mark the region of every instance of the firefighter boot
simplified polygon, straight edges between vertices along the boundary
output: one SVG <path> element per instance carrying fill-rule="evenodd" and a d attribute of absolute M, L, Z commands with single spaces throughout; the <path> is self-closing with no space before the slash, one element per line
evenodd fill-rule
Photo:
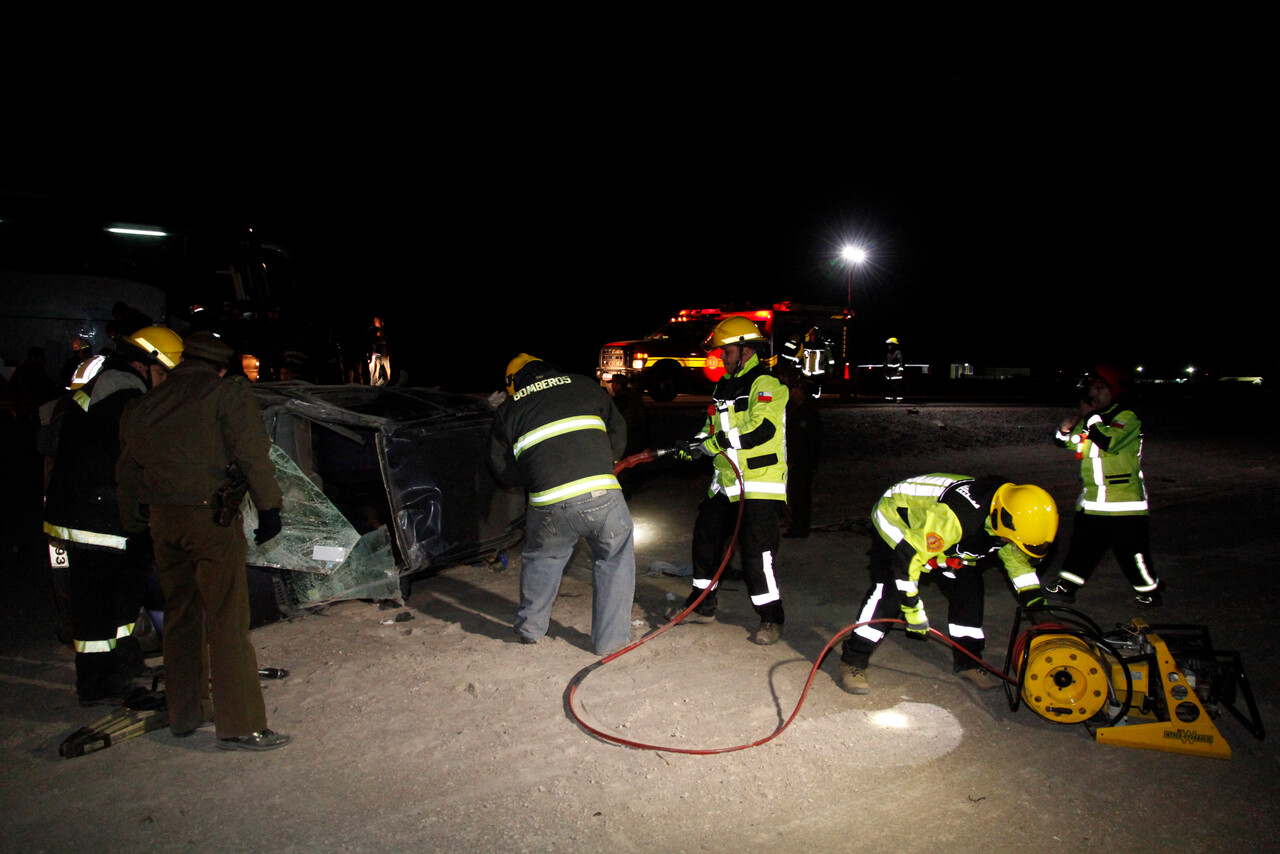
<path fill-rule="evenodd" d="M 775 644 L 780 640 L 783 630 L 783 626 L 781 623 L 769 622 L 762 622 L 759 628 L 751 637 L 752 642 L 759 645 L 770 645 Z"/>
<path fill-rule="evenodd" d="M 870 693 L 871 689 L 865 673 L 862 669 L 843 661 L 839 667 L 839 674 L 838 683 L 842 689 L 849 693 L 857 695 L 865 695 Z"/>

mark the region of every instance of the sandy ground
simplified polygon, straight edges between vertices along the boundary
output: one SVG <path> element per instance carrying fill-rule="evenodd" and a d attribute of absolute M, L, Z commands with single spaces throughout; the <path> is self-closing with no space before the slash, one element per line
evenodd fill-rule
<path fill-rule="evenodd" d="M 1226 714 L 1217 723 L 1236 754 L 1230 762 L 1095 744 L 1083 727 L 1049 723 L 1024 707 L 1012 712 L 1002 691 L 982 693 L 952 677 L 948 650 L 891 635 L 873 660 L 871 695 L 850 697 L 832 682 L 838 655 L 829 655 L 792 727 L 764 746 L 718 755 L 688 755 L 618 746 L 586 734 L 565 711 L 569 680 L 597 659 L 589 651 L 590 567 L 581 551 L 566 572 L 549 640 L 535 647 L 516 644 L 511 631 L 520 563 L 462 566 L 417 583 L 401 612 L 356 601 L 254 631 L 261 665 L 289 668 L 289 679 L 263 682 L 272 727 L 293 734 L 294 744 L 266 755 L 217 751 L 211 728 L 179 741 L 162 730 L 81 759 L 59 759 L 57 744 L 93 715 L 74 702 L 72 654 L 53 640 L 40 537 L 22 534 L 5 553 L 11 585 L 4 600 L 0 655 L 0 849 L 8 851 L 728 851 L 779 846 L 833 850 L 985 852 L 1058 849 L 1208 851 L 1278 848 L 1276 743 L 1256 740 Z M 1043 485 L 1068 509 L 1079 487 L 1074 462 L 1046 440 L 1062 410 L 1036 407 L 863 405 L 825 410 L 829 461 L 818 475 L 816 521 L 843 529 L 785 542 L 778 560 L 788 619 L 783 643 L 763 648 L 746 642 L 756 622 L 740 580 L 724 582 L 719 620 L 713 625 L 682 625 L 586 677 L 578 703 L 593 726 L 626 739 L 679 748 L 720 748 L 764 739 L 791 713 L 823 645 L 850 622 L 866 583 L 864 517 L 889 482 L 924 471 L 996 472 Z M 1245 416 L 1219 425 L 1169 405 L 1146 413 L 1155 563 L 1170 585 L 1166 606 L 1152 621 L 1208 624 L 1218 648 L 1241 650 L 1265 722 L 1277 727 L 1276 644 L 1270 625 L 1278 585 L 1269 561 L 1278 487 L 1276 438 Z M 640 575 L 633 615 L 638 639 L 687 588 L 688 580 L 644 574 L 654 561 L 686 562 L 691 521 L 707 474 L 656 463 L 641 472 L 632 500 Z M 1106 628 L 1136 615 L 1110 556 L 1077 606 Z M 1015 606 L 998 572 L 987 572 L 987 659 L 1002 662 Z M 655 435 L 681 433 L 692 411 L 655 412 Z M 946 606 L 936 586 L 923 593 L 940 622 Z"/>

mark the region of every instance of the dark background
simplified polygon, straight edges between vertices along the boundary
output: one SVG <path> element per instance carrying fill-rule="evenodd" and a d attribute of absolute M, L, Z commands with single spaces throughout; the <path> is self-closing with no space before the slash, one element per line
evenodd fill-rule
<path fill-rule="evenodd" d="M 617 38 L 574 42 L 506 31 L 493 42 L 475 28 L 442 29 L 407 52 L 405 40 L 365 45 L 357 54 L 306 48 L 287 66 L 181 83 L 162 75 L 163 94 L 123 107 L 104 93 L 66 92 L 82 111 L 56 110 L 53 123 L 16 124 L 0 200 L 52 198 L 142 220 L 235 222 L 288 247 L 297 263 L 300 307 L 349 324 L 386 317 L 395 369 L 409 369 L 411 382 L 470 391 L 497 388 L 507 360 L 522 349 L 588 373 L 603 342 L 644 335 L 680 308 L 790 300 L 843 306 L 847 283 L 838 248 L 855 240 L 872 254 L 853 282 L 855 358 L 881 360 L 886 336 L 899 337 L 908 362 L 1018 367 L 1072 375 L 1103 359 L 1171 378 L 1193 365 L 1202 377 L 1272 373 L 1270 270 L 1264 267 L 1272 193 L 1248 21 L 1152 21 L 1127 12 L 1106 19 L 1009 17 L 957 9 L 912 23 L 881 20 L 841 33 L 845 21 L 813 22 L 803 38 L 785 26 L 770 40 L 689 40 L 651 20 Z"/>

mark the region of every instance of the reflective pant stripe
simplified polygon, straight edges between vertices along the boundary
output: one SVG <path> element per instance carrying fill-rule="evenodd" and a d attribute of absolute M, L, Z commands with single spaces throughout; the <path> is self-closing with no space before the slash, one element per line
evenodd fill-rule
<path fill-rule="evenodd" d="M 1145 564 L 1144 555 L 1140 552 L 1134 554 L 1134 563 L 1142 577 L 1145 583 L 1141 586 L 1133 588 L 1139 592 L 1146 593 L 1156 590 L 1159 585 L 1158 580 L 1153 577 Z"/>
<path fill-rule="evenodd" d="M 77 653 L 98 653 L 111 652 L 116 648 L 117 640 L 131 635 L 135 626 L 134 622 L 117 627 L 115 638 L 95 640 L 84 640 L 74 639 L 73 644 Z"/>
<path fill-rule="evenodd" d="M 1149 505 L 1147 500 L 1123 502 L 1114 502 L 1084 500 L 1080 501 L 1080 508 L 1087 511 L 1093 511 L 1099 514 L 1108 514 L 1131 513 L 1149 510 Z M 1099 486 L 1099 496 L 1104 494 L 1104 487 Z"/>
<path fill-rule="evenodd" d="M 1079 587 L 1084 585 L 1085 581 L 1079 576 L 1069 572 L 1064 571 L 1060 571 L 1059 574 L 1060 579 L 1067 581 Z"/>
<path fill-rule="evenodd" d="M 873 619 L 878 605 L 883 595 L 884 587 L 883 583 L 877 583 L 872 594 L 868 598 L 862 610 L 858 615 L 856 622 L 862 623 Z M 854 630 L 854 634 L 874 643 L 878 643 L 883 639 L 885 632 L 871 625 L 862 625 Z"/>
<path fill-rule="evenodd" d="M 971 627 L 952 623 L 948 627 L 948 633 L 951 638 L 969 638 L 981 640 L 985 639 L 984 633 L 981 627 Z"/>
<path fill-rule="evenodd" d="M 780 600 L 780 596 L 773 567 L 773 556 L 771 552 L 766 551 L 762 553 L 763 571 L 766 584 L 766 592 L 761 594 L 750 597 L 753 605 L 757 606 Z"/>

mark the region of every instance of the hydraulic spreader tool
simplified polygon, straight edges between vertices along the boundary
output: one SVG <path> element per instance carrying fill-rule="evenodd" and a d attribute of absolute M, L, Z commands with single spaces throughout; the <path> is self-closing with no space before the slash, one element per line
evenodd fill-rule
<path fill-rule="evenodd" d="M 1259 741 L 1266 735 L 1239 653 L 1214 649 L 1206 626 L 1171 624 L 1151 625 L 1137 617 L 1127 626 L 1105 634 L 1086 616 L 1068 608 L 1020 608 L 1016 614 L 1005 662 L 1006 695 L 1013 711 L 1023 702 L 1045 720 L 1063 724 L 1083 724 L 1097 742 L 1225 759 L 1231 758 L 1231 750 L 1214 722 L 1225 708 Z M 1237 706 L 1243 701 L 1247 714 Z"/>

